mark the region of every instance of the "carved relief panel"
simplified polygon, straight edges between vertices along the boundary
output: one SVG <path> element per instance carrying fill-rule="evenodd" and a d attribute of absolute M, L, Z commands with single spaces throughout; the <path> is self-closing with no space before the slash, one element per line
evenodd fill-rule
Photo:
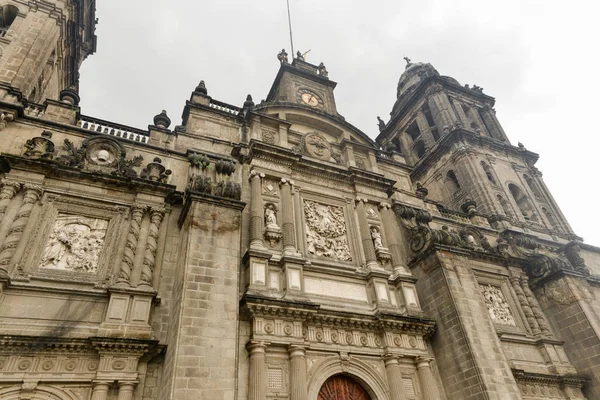
<path fill-rule="evenodd" d="M 127 208 L 98 202 L 49 194 L 44 197 L 39 220 L 30 235 L 27 246 L 17 269 L 17 279 L 29 279 L 39 277 L 46 279 L 65 279 L 81 282 L 99 283 L 110 277 L 112 272 L 109 266 L 117 265 L 117 252 L 125 227 Z"/>
<path fill-rule="evenodd" d="M 500 287 L 494 286 L 490 284 L 480 284 L 479 286 L 481 294 L 483 295 L 490 317 L 494 323 L 503 325 L 516 326 L 515 320 L 513 316 L 508 303 L 505 299 Z"/>
<path fill-rule="evenodd" d="M 308 255 L 342 261 L 352 261 L 352 255 L 350 250 L 346 225 L 343 208 L 339 206 L 328 205 L 309 200 L 304 200 L 304 209 L 307 249 Z"/>

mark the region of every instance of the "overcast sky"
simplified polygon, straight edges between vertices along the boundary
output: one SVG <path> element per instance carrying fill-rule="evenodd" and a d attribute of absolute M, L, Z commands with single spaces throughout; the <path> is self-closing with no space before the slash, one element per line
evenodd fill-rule
<path fill-rule="evenodd" d="M 599 144 L 600 82 L 598 78 L 600 25 L 597 21 L 600 9 L 595 1 L 468 0 L 426 0 L 412 1 L 390 0 L 353 1 L 347 0 L 290 0 L 295 50 L 308 51 L 307 61 L 314 63 L 325 62 L 331 79 L 339 83 L 335 93 L 339 113 L 374 139 L 377 134 L 376 115 L 387 121 L 395 99 L 397 80 L 405 68 L 404 55 L 415 61 L 430 62 L 441 74 L 454 77 L 462 84 L 475 84 L 485 88 L 483 92 L 496 98 L 497 115 L 513 144 L 521 143 L 542 156 L 537 165 L 544 174 L 544 179 L 577 234 L 584 237 L 587 243 L 600 245 L 597 210 Z M 81 72 L 81 106 L 84 114 L 145 129 L 161 109 L 166 109 L 175 125 L 180 124 L 183 106 L 200 79 L 205 80 L 209 93 L 214 99 L 241 106 L 247 94 L 251 93 L 257 103 L 266 96 L 279 67 L 276 55 L 281 48 L 286 48 L 291 56 L 285 0 L 213 0 L 98 0 L 97 53 L 84 62 Z"/>

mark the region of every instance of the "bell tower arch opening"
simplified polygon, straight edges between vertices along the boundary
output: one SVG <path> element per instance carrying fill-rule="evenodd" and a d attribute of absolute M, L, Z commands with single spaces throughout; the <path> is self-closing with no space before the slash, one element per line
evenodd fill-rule
<path fill-rule="evenodd" d="M 371 400 L 372 398 L 361 384 L 350 376 L 339 374 L 333 376 L 326 380 L 324 384 L 321 387 L 318 394 L 317 400 L 345 400 L 349 399 L 356 400 Z"/>

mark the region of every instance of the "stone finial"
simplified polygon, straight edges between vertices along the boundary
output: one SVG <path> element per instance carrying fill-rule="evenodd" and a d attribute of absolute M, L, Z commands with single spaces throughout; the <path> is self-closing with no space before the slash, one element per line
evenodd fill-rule
<path fill-rule="evenodd" d="M 77 92 L 74 87 L 70 87 L 61 91 L 59 94 L 59 100 L 66 103 L 70 104 L 77 107 L 80 101 L 80 98 Z"/>
<path fill-rule="evenodd" d="M 199 93 L 206 95 L 207 95 L 207 89 L 204 80 L 201 80 L 194 90 L 194 92 Z"/>
<path fill-rule="evenodd" d="M 421 199 L 424 199 L 428 194 L 428 189 L 424 187 L 422 183 L 421 182 L 417 182 L 416 185 L 416 196 Z"/>
<path fill-rule="evenodd" d="M 251 95 L 249 94 L 248 94 L 246 99 L 243 105 L 243 108 L 250 108 L 254 107 L 255 103 L 254 103 Z"/>
<path fill-rule="evenodd" d="M 163 109 L 160 114 L 156 115 L 153 120 L 155 126 L 159 126 L 158 127 L 167 129 L 170 126 L 171 122 L 170 118 L 167 116 L 167 112 Z"/>
<path fill-rule="evenodd" d="M 411 59 L 405 56 L 405 57 L 402 58 L 406 61 L 406 67 L 404 68 L 408 68 L 411 64 Z"/>

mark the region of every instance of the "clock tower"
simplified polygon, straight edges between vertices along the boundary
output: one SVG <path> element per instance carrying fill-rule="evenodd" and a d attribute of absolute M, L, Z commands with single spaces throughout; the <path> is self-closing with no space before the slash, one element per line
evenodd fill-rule
<path fill-rule="evenodd" d="M 307 62 L 301 56 L 294 59 L 290 65 L 287 60 L 287 56 L 283 57 L 280 56 L 281 66 L 269 93 L 266 100 L 269 103 L 275 103 L 284 104 L 287 106 L 308 108 L 314 111 L 336 116 L 340 116 L 337 112 L 333 91 L 337 83 L 329 79 L 327 70 L 322 62 L 318 66 Z"/>

